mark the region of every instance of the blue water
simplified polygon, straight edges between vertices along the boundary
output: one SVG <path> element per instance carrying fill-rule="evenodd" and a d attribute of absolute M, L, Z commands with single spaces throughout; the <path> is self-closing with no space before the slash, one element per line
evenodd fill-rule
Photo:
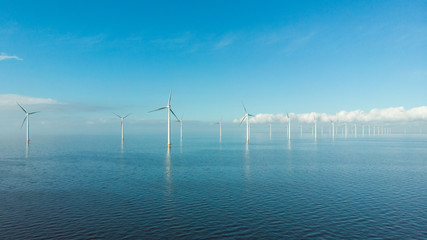
<path fill-rule="evenodd" d="M 155 239 L 174 238 L 189 239 L 214 238 L 299 239 L 304 238 L 355 239 L 379 238 L 394 239 L 427 239 L 427 137 L 365 137 L 342 139 L 319 138 L 316 142 L 311 138 L 296 138 L 289 144 L 286 139 L 278 137 L 272 139 L 254 134 L 254 140 L 247 146 L 243 137 L 225 137 L 220 144 L 216 136 L 191 135 L 186 137 L 182 143 L 175 138 L 171 151 L 167 151 L 165 136 L 129 136 L 122 147 L 118 136 L 35 136 L 27 149 L 23 138 L 0 140 L 0 239 L 65 239 L 107 238 L 111 239 L 134 238 Z"/>

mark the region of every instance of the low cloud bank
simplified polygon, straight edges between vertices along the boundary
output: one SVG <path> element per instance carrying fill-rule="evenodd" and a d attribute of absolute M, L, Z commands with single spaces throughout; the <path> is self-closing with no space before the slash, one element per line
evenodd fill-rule
<path fill-rule="evenodd" d="M 0 53 L 0 61 L 10 59 L 14 59 L 22 61 L 23 59 L 20 58 L 15 55 L 8 55 L 5 53 Z"/>
<path fill-rule="evenodd" d="M 361 110 L 347 111 L 341 111 L 335 114 L 321 113 L 316 113 L 316 112 L 296 114 L 297 113 L 289 113 L 289 117 L 293 120 L 305 123 L 313 123 L 316 118 L 318 122 L 332 122 L 330 121 L 339 122 L 391 122 L 404 121 L 427 120 L 427 106 L 421 106 L 406 110 L 402 107 L 396 107 L 380 109 L 375 108 L 367 112 Z M 282 123 L 288 121 L 287 115 L 282 113 L 278 114 L 268 114 L 262 113 L 250 118 L 250 123 Z M 236 119 L 232 122 L 239 123 L 240 119 Z"/>

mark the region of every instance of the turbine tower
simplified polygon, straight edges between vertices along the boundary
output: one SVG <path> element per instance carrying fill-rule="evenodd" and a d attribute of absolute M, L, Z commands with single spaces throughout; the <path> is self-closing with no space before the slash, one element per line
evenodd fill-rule
<path fill-rule="evenodd" d="M 314 121 L 314 138 L 317 139 L 317 120 L 315 116 Z"/>
<path fill-rule="evenodd" d="M 335 136 L 335 132 L 334 129 L 335 131 L 334 127 L 334 123 L 335 122 L 331 121 L 332 127 L 332 138 L 336 137 Z"/>
<path fill-rule="evenodd" d="M 121 120 L 121 140 L 123 143 L 124 139 L 124 119 L 128 117 L 130 114 L 127 114 L 127 115 L 123 117 L 113 112 L 113 114 L 120 118 Z"/>
<path fill-rule="evenodd" d="M 21 128 L 22 128 L 26 120 L 27 122 L 26 138 L 26 142 L 28 145 L 29 141 L 29 115 L 31 115 L 39 112 L 40 111 L 32 112 L 28 112 L 18 103 L 17 103 L 20 108 L 24 111 L 25 115 L 25 117 L 22 123 Z"/>
<path fill-rule="evenodd" d="M 249 125 L 249 117 L 251 116 L 255 116 L 253 115 L 248 113 L 243 103 L 243 109 L 244 107 L 245 114 L 242 119 L 240 123 L 241 124 L 246 118 L 247 132 L 247 137 L 246 142 L 249 143 L 249 139 L 250 135 L 249 130 L 250 132 Z"/>
<path fill-rule="evenodd" d="M 171 108 L 170 101 L 171 103 L 171 99 L 172 89 L 171 89 L 169 97 L 167 106 L 156 109 L 149 112 L 153 112 L 165 109 L 169 109 L 167 110 L 168 114 L 168 148 L 172 147 L 171 146 L 171 124 L 170 113 L 172 113 L 175 117 L 178 121 L 179 120 L 178 118 Z"/>
<path fill-rule="evenodd" d="M 182 119 L 179 119 L 176 121 L 180 123 L 180 138 L 182 141 L 183 137 L 183 114 L 181 118 Z"/>
<path fill-rule="evenodd" d="M 219 131 L 220 141 L 222 138 L 222 118 L 220 121 L 215 124 L 219 124 Z"/>
<path fill-rule="evenodd" d="M 291 138 L 291 120 L 289 114 L 287 114 L 288 122 L 288 139 L 290 142 Z"/>

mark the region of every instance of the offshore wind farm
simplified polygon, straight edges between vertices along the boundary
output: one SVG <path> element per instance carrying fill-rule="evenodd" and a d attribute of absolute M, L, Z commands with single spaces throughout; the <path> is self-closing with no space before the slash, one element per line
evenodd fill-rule
<path fill-rule="evenodd" d="M 427 75 L 425 70 L 426 32 L 425 14 L 427 7 L 424 1 L 328 2 L 310 1 L 182 2 L 54 2 L 2 2 L 0 17 L 0 239 L 350 239 L 427 239 L 427 184 Z"/>

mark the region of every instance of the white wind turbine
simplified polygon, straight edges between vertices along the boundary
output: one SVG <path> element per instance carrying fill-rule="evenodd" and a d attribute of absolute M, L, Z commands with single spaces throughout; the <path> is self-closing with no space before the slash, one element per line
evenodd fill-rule
<path fill-rule="evenodd" d="M 314 138 L 317 139 L 317 120 L 315 116 L 314 119 Z"/>
<path fill-rule="evenodd" d="M 220 141 L 222 138 L 222 118 L 220 121 L 215 124 L 219 124 L 219 131 Z"/>
<path fill-rule="evenodd" d="M 124 139 L 124 119 L 128 117 L 130 114 L 127 114 L 127 115 L 123 117 L 113 112 L 113 114 L 120 118 L 121 120 L 121 140 L 123 143 Z"/>
<path fill-rule="evenodd" d="M 183 114 L 181 118 L 182 119 L 179 119 L 176 121 L 180 123 L 180 137 L 182 141 L 183 137 Z"/>
<path fill-rule="evenodd" d="M 22 123 L 21 127 L 21 129 L 24 124 L 26 120 L 27 121 L 27 125 L 26 138 L 26 142 L 28 145 L 29 141 L 29 115 L 31 115 L 39 112 L 40 111 L 32 112 L 28 112 L 18 103 L 17 103 L 19 107 L 23 110 L 26 116 L 25 117 Z"/>
<path fill-rule="evenodd" d="M 251 116 L 255 116 L 253 115 L 248 113 L 243 103 L 244 112 L 245 110 L 245 115 L 243 116 L 241 121 L 240 124 L 246 119 L 247 131 L 247 137 L 246 142 L 249 143 L 249 139 L 250 135 L 249 130 L 250 132 L 249 127 L 249 117 Z"/>
<path fill-rule="evenodd" d="M 335 132 L 334 123 L 335 122 L 331 121 L 332 127 L 332 138 L 335 138 Z"/>
<path fill-rule="evenodd" d="M 290 142 L 291 138 L 291 120 L 289 115 L 287 112 L 288 124 L 288 139 Z"/>
<path fill-rule="evenodd" d="M 158 110 L 169 109 L 167 110 L 168 112 L 168 148 L 172 147 L 171 146 L 171 124 L 170 113 L 172 113 L 175 117 L 178 121 L 179 120 L 178 118 L 171 108 L 170 101 L 171 103 L 171 97 L 172 91 L 171 89 L 170 93 L 167 106 L 163 107 L 150 111 L 151 112 L 160 111 Z"/>

